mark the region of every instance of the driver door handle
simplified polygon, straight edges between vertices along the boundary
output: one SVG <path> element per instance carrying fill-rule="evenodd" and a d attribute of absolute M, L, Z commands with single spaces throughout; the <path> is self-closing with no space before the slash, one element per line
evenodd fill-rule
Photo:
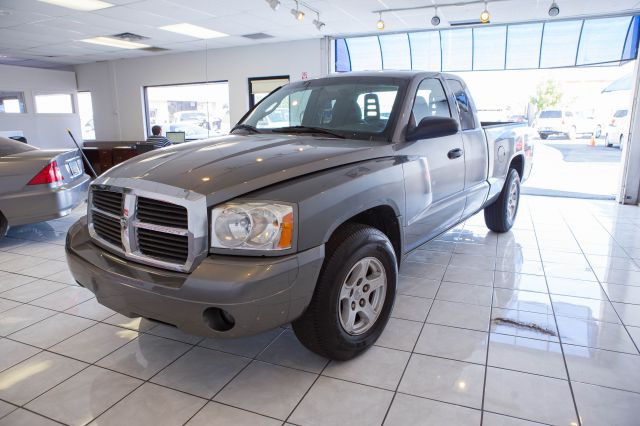
<path fill-rule="evenodd" d="M 453 159 L 461 157 L 464 153 L 464 152 L 462 148 L 457 148 L 450 150 L 447 154 L 447 156 L 449 159 Z"/>

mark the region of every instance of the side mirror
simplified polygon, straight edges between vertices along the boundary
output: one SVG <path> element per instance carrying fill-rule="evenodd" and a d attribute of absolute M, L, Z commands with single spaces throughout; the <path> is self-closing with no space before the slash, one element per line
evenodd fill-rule
<path fill-rule="evenodd" d="M 448 117 L 428 116 L 423 118 L 417 126 L 407 131 L 406 136 L 406 141 L 412 141 L 447 136 L 455 134 L 459 131 L 459 125 L 456 119 Z"/>

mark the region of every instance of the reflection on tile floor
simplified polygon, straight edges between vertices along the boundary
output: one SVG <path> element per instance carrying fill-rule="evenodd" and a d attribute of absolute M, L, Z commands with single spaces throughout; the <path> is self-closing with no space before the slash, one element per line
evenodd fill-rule
<path fill-rule="evenodd" d="M 412 253 L 401 268 L 396 304 L 390 322 L 374 348 L 350 362 L 330 362 L 304 349 L 287 326 L 245 339 L 225 341 L 190 336 L 168 326 L 141 319 L 128 319 L 98 304 L 91 293 L 75 285 L 64 262 L 64 238 L 69 225 L 83 214 L 82 208 L 63 219 L 13 229 L 7 238 L 0 240 L 0 425 L 96 424 L 177 425 L 415 425 L 512 425 L 521 424 L 594 425 L 638 425 L 640 408 L 640 209 L 611 202 L 525 197 L 514 230 L 500 235 L 487 231 L 480 214 Z"/>

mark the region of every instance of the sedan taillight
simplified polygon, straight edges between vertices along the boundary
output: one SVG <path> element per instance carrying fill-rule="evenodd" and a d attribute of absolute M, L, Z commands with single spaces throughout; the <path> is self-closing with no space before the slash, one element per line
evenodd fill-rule
<path fill-rule="evenodd" d="M 53 161 L 45 166 L 45 167 L 28 182 L 28 185 L 50 184 L 63 181 L 63 177 L 58 166 L 56 161 Z"/>

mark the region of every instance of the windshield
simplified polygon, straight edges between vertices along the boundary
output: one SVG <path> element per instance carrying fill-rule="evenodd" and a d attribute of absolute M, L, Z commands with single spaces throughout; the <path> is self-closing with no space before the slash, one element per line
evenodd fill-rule
<path fill-rule="evenodd" d="M 546 111 L 542 111 L 540 115 L 540 118 L 562 118 L 562 114 L 561 111 L 557 110 L 544 110 Z"/>
<path fill-rule="evenodd" d="M 343 137 L 359 139 L 381 139 L 388 128 L 390 120 L 394 117 L 394 108 L 401 98 L 400 93 L 405 83 L 401 80 L 376 78 L 364 79 L 335 78 L 288 85 L 274 92 L 259 103 L 240 124 L 253 127 L 260 133 L 314 130 L 320 133 L 324 130 Z"/>

